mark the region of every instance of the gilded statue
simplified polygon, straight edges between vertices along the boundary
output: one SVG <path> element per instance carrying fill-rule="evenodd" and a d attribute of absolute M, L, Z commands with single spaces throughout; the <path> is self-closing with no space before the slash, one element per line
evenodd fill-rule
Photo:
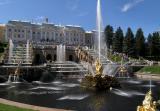
<path fill-rule="evenodd" d="M 19 75 L 20 73 L 20 69 L 18 68 L 16 68 L 14 76 L 15 75 Z"/>
<path fill-rule="evenodd" d="M 97 58 L 95 63 L 96 69 L 96 75 L 102 75 L 103 71 L 103 69 L 102 64 L 101 64 L 99 59 Z"/>
<path fill-rule="evenodd" d="M 18 64 L 18 66 L 15 71 L 14 75 L 20 75 L 20 68 L 19 67 L 21 63 L 21 60 Z"/>
<path fill-rule="evenodd" d="M 142 106 L 138 106 L 137 109 L 137 111 L 157 111 L 157 107 L 156 109 L 157 105 L 157 104 L 154 100 L 153 102 L 152 91 L 150 90 L 145 96 L 145 98 L 143 102 Z"/>
<path fill-rule="evenodd" d="M 122 73 L 126 73 L 127 71 L 125 67 L 123 66 L 120 67 L 120 72 Z"/>

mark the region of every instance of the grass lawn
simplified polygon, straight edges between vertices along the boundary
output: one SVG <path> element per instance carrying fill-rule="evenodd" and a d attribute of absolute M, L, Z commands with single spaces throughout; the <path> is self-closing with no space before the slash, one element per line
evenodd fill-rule
<path fill-rule="evenodd" d="M 20 108 L 13 106 L 6 105 L 2 104 L 0 104 L 0 111 L 36 111 L 34 110 L 26 109 Z"/>
<path fill-rule="evenodd" d="M 145 72 L 143 73 L 147 72 L 146 73 L 148 72 L 152 74 L 160 74 L 160 66 L 148 66 L 143 68 L 138 72 Z"/>

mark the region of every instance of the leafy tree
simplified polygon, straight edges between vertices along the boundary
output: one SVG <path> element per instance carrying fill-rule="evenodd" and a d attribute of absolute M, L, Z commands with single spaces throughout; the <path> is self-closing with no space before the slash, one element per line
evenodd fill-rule
<path fill-rule="evenodd" d="M 127 54 L 127 55 L 134 56 L 135 56 L 135 44 L 134 35 L 131 29 L 132 28 L 128 28 L 123 42 L 123 52 Z"/>
<path fill-rule="evenodd" d="M 112 26 L 108 25 L 107 25 L 105 29 L 105 39 L 107 47 L 110 49 L 112 45 L 112 39 L 114 34 L 113 31 L 114 31 Z"/>
<path fill-rule="evenodd" d="M 116 31 L 114 36 L 113 39 L 113 46 L 112 44 L 113 48 L 113 51 L 117 52 L 122 53 L 123 49 L 123 41 L 124 37 L 122 29 L 119 27 Z"/>
<path fill-rule="evenodd" d="M 143 32 L 141 28 L 140 27 L 137 31 L 135 38 L 135 40 L 136 44 L 135 42 L 136 52 L 137 56 L 144 56 L 145 54 L 145 38 Z"/>

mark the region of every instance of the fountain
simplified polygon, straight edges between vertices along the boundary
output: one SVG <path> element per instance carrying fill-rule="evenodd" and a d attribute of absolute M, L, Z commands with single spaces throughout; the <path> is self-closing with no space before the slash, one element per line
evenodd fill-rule
<path fill-rule="evenodd" d="M 66 48 L 65 45 L 60 44 L 62 45 L 57 45 L 57 62 L 64 62 L 65 61 L 65 57 L 66 53 L 65 55 L 66 51 L 65 52 Z"/>
<path fill-rule="evenodd" d="M 155 101 L 153 101 L 152 92 L 150 89 L 149 91 L 146 95 L 144 100 L 142 104 L 142 106 L 139 106 L 137 107 L 137 111 L 158 111 L 157 108 L 157 102 Z"/>
<path fill-rule="evenodd" d="M 65 58 L 66 52 L 66 46 L 61 44 L 62 45 L 57 45 L 57 61 L 53 63 L 48 63 L 48 65 L 50 68 L 50 72 L 56 74 L 56 79 L 61 79 L 76 78 L 82 78 L 84 74 L 84 73 L 88 71 L 80 64 L 78 64 L 72 61 L 66 61 L 66 56 Z M 83 75 L 81 75 L 82 73 Z"/>
<path fill-rule="evenodd" d="M 149 83 L 150 85 L 150 89 L 145 96 L 145 98 L 142 103 L 142 106 L 138 106 L 137 109 L 137 111 L 160 111 L 156 108 L 160 105 L 160 100 L 156 101 L 153 101 L 152 87 L 152 82 L 151 77 Z"/>
<path fill-rule="evenodd" d="M 14 47 L 12 39 L 10 39 L 9 42 L 9 56 L 8 63 L 12 63 L 13 51 L 13 47 Z"/>
<path fill-rule="evenodd" d="M 86 77 L 82 79 L 82 84 L 81 82 L 82 87 L 84 87 L 88 89 L 104 90 L 106 90 L 114 88 L 119 88 L 120 86 L 120 84 L 116 78 L 106 75 L 102 75 L 103 71 L 103 68 L 101 63 L 97 57 L 97 59 L 95 64 L 96 74 L 94 75 L 88 74 L 85 76 Z"/>
<path fill-rule="evenodd" d="M 101 0 L 97 0 L 97 35 L 98 39 L 97 37 L 98 41 L 97 39 L 98 43 L 97 45 L 98 49 L 99 59 L 100 61 L 101 55 L 102 46 L 104 48 L 106 48 L 106 44 L 104 39 L 103 26 L 103 22 L 101 12 Z"/>
<path fill-rule="evenodd" d="M 115 75 L 115 77 L 120 78 L 130 78 L 129 73 L 126 67 L 122 65 L 118 68 L 118 69 Z"/>
<path fill-rule="evenodd" d="M 146 85 L 146 81 L 138 80 L 135 81 L 131 80 L 127 83 L 122 81 L 117 81 L 118 80 L 109 73 L 116 74 L 111 70 L 118 69 L 118 65 L 112 64 L 111 65 L 106 62 L 108 66 L 106 73 L 104 63 L 102 59 L 102 52 L 100 55 L 101 45 L 100 47 L 101 41 L 99 40 L 99 50 L 97 54 L 93 60 L 95 60 L 96 58 L 95 64 L 83 63 L 87 65 L 85 68 L 80 64 L 73 62 L 69 61 L 65 61 L 65 46 L 61 45 L 57 46 L 57 62 L 47 63 L 46 66 L 50 63 L 51 67 L 46 67 L 45 69 L 39 68 L 39 72 L 44 72 L 41 77 L 43 78 L 42 81 L 36 81 L 41 79 L 37 78 L 35 82 L 15 85 L 16 84 L 0 84 L 0 94 L 2 98 L 15 101 L 33 105 L 42 106 L 53 108 L 68 109 L 68 110 L 89 111 L 100 111 L 104 110 L 111 111 L 134 111 L 141 98 L 145 95 L 146 87 L 140 87 Z M 17 43 L 14 47 L 13 54 L 11 53 L 12 60 L 17 59 L 17 61 L 27 59 L 30 57 L 29 52 L 29 41 L 27 41 L 26 47 L 21 47 L 23 46 L 17 48 Z M 155 103 L 152 99 L 151 92 L 149 92 L 146 96 L 142 106 L 139 106 L 137 110 L 140 111 L 155 111 L 156 107 Z M 15 71 L 9 75 L 8 82 L 16 82 L 20 80 L 19 75 L 20 77 L 20 68 L 18 66 Z M 152 92 L 158 95 L 160 86 L 157 81 L 152 81 L 155 86 Z M 80 83 L 85 87 L 93 89 L 104 90 L 101 92 L 93 92 L 85 90 L 80 87 Z M 67 80 L 60 79 L 55 81 L 53 81 L 55 75 L 59 77 L 59 73 L 63 73 L 62 77 L 68 76 Z M 33 71 L 31 69 L 31 76 L 28 77 L 31 78 L 36 75 L 41 75 L 41 74 L 34 71 L 35 69 L 32 65 Z M 89 73 L 85 77 L 82 75 L 83 79 L 79 79 L 80 73 Z M 125 70 L 122 66 L 119 70 L 124 74 Z M 102 36 L 101 29 L 99 27 L 99 38 Z M 100 0 L 98 0 L 98 5 L 96 6 L 100 9 Z M 122 89 L 115 89 L 120 86 L 119 82 L 121 83 Z M 48 82 L 48 78 L 51 79 L 51 82 Z M 74 78 L 74 81 L 71 81 L 71 78 Z M 100 18 L 100 10 L 98 12 Z M 91 63 L 94 62 L 91 58 Z M 111 91 L 105 91 L 111 89 Z M 30 81 L 34 81 L 34 79 Z"/>
<path fill-rule="evenodd" d="M 33 64 L 32 63 L 32 58 L 31 60 L 32 55 L 31 54 L 30 43 L 28 39 L 26 44 L 20 43 L 13 43 L 13 42 L 10 38 L 9 43 L 9 50 L 8 54 L 9 52 L 8 57 L 8 62 L 4 63 L 7 65 L 18 65 L 19 61 L 22 61 L 22 64 L 29 65 Z"/>
<path fill-rule="evenodd" d="M 101 45 L 103 45 L 104 46 L 102 38 L 102 22 L 101 9 L 100 0 L 98 0 L 97 3 L 97 22 L 98 44 L 98 57 L 95 62 L 95 73 L 94 75 L 88 74 L 86 75 L 82 81 L 82 86 L 86 88 L 93 89 L 104 90 L 108 89 L 107 90 L 111 88 L 111 89 L 116 87 L 120 87 L 120 84 L 117 79 L 108 75 L 104 74 L 103 73 L 103 67 L 101 61 Z"/>
<path fill-rule="evenodd" d="M 20 67 L 20 63 L 19 62 L 18 66 L 15 71 L 14 74 L 11 74 L 9 75 L 7 83 L 15 82 L 19 82 L 20 70 L 19 65 Z"/>

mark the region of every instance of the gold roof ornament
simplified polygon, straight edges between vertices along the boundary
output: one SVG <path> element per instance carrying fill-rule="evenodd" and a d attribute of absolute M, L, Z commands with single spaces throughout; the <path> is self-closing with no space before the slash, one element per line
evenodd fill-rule
<path fill-rule="evenodd" d="M 153 101 L 152 92 L 150 89 L 149 92 L 145 95 L 145 99 L 143 101 L 142 106 L 138 106 L 137 109 L 137 111 L 157 111 L 157 102 L 155 101 Z"/>
<path fill-rule="evenodd" d="M 96 71 L 96 75 L 102 75 L 103 71 L 103 68 L 101 63 L 99 59 L 97 58 L 95 63 Z"/>

